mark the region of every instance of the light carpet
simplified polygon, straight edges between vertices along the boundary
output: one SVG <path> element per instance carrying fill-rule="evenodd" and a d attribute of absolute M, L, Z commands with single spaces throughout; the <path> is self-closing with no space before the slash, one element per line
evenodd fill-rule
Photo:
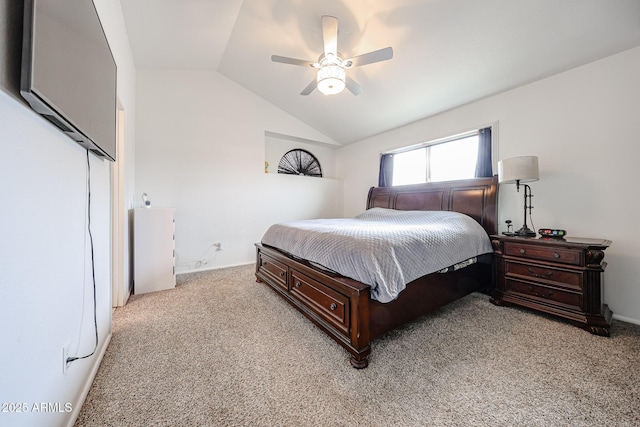
<path fill-rule="evenodd" d="M 254 266 L 244 266 L 178 276 L 178 286 L 172 290 L 133 296 L 125 307 L 116 309 L 113 316 L 113 337 L 77 421 L 76 426 L 597 426 L 640 426 L 640 326 L 617 321 L 613 322 L 610 338 L 596 336 L 563 321 L 522 309 L 493 306 L 486 295 L 475 293 L 374 341 L 368 369 L 356 370 L 349 365 L 348 353 L 265 285 L 255 281 Z"/>

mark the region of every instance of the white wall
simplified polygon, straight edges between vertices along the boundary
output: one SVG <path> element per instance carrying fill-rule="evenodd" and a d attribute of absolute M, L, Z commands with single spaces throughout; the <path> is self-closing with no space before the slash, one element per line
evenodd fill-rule
<path fill-rule="evenodd" d="M 27 413 L 0 413 L 0 425 L 23 426 L 50 426 L 67 425 L 73 421 L 100 361 L 101 352 L 106 348 L 111 328 L 110 226 L 110 163 L 91 156 L 91 220 L 95 249 L 99 345 L 95 355 L 72 363 L 64 375 L 62 347 L 69 343 L 72 357 L 90 353 L 94 348 L 93 295 L 85 215 L 87 198 L 86 181 L 86 151 L 25 105 L 4 92 L 0 92 L 0 137 L 2 148 L 0 159 L 0 187 L 2 239 L 0 245 L 0 349 L 0 403 L 26 403 Z M 126 37 L 119 2 L 95 0 L 118 65 L 118 96 L 132 113 L 135 109 L 133 64 Z M 55 409 L 36 413 L 32 407 L 41 403 L 57 405 L 61 412 Z"/>
<path fill-rule="evenodd" d="M 640 145 L 638 141 L 638 114 L 640 110 L 640 47 L 590 64 L 450 111 L 362 141 L 339 150 L 337 157 L 338 177 L 344 180 L 345 215 L 349 216 L 361 211 L 364 205 L 368 188 L 377 184 L 379 154 L 388 149 L 446 136 L 498 120 L 499 159 L 522 155 L 538 155 L 540 164 L 540 180 L 532 183 L 535 227 L 565 228 L 569 235 L 609 239 L 614 243 L 606 252 L 605 299 L 617 318 L 640 324 L 640 249 L 635 228 L 640 202 L 633 194 L 635 184 L 640 178 Z M 500 198 L 499 213 L 501 232 L 506 219 L 512 219 L 518 229 L 522 224 L 522 193 L 516 193 L 514 185 L 502 185 L 499 190 Z"/>
<path fill-rule="evenodd" d="M 266 230 L 272 223 L 291 219 L 342 216 L 342 182 L 334 179 L 264 174 L 265 148 L 265 132 L 287 135 L 298 138 L 328 143 L 333 141 L 217 73 L 203 71 L 137 70 L 136 204 L 141 203 L 141 194 L 147 192 L 154 207 L 175 207 L 177 272 L 181 272 L 255 262 L 255 242 L 259 241 Z M 221 241 L 225 248 L 222 252 L 211 251 L 210 245 Z M 198 261 L 213 254 L 217 255 L 202 266 Z"/>

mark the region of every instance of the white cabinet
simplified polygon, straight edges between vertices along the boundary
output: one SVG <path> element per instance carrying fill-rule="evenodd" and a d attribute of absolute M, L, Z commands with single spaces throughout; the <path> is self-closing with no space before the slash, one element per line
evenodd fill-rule
<path fill-rule="evenodd" d="M 175 228 L 174 209 L 166 208 L 138 208 L 130 211 L 133 231 L 133 245 L 134 293 L 139 294 L 162 290 L 175 288 L 175 241 L 174 232 Z"/>

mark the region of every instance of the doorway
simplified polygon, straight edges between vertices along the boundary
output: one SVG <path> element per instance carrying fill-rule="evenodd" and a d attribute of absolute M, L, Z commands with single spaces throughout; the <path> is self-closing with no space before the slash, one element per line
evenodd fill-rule
<path fill-rule="evenodd" d="M 117 118 L 116 122 L 117 128 L 117 142 L 116 161 L 112 163 L 111 172 L 111 228 L 112 284 L 112 307 L 124 306 L 129 298 L 130 294 L 125 266 L 125 245 L 129 242 L 125 233 L 127 229 L 126 224 L 127 218 L 125 198 L 125 111 L 118 100 L 117 111 Z"/>

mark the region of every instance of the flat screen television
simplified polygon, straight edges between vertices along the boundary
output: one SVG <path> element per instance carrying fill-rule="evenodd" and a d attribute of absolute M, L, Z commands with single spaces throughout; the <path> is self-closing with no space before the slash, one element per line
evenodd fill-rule
<path fill-rule="evenodd" d="M 96 9 L 92 0 L 24 0 L 24 17 L 21 86 L 21 94 L 33 109 L 55 125 L 71 138 L 98 156 L 111 161 L 116 160 L 116 92 L 117 68 Z"/>

